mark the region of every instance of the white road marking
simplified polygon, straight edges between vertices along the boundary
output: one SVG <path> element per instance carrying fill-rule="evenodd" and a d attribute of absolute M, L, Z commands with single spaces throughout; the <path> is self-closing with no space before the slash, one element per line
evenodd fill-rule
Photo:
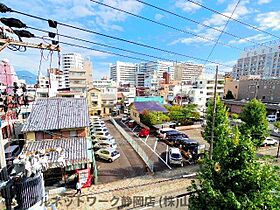
<path fill-rule="evenodd" d="M 166 164 L 168 160 L 168 145 L 165 146 L 167 146 L 166 149 Z"/>
<path fill-rule="evenodd" d="M 156 147 L 158 142 L 156 138 L 156 140 L 154 144 L 154 151 L 156 151 Z"/>

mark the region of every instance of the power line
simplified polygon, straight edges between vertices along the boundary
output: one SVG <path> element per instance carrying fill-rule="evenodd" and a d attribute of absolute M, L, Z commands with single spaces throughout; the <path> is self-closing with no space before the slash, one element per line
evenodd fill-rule
<path fill-rule="evenodd" d="M 93 0 L 90 0 L 91 2 L 107 7 L 117 11 L 125 13 L 130 15 L 155 24 L 160 25 L 167 28 L 170 28 L 177 31 L 194 36 L 199 38 L 202 39 L 215 43 L 216 41 L 213 39 L 203 36 L 196 34 L 192 32 L 186 30 L 180 29 L 176 27 L 150 19 L 143 16 L 138 15 L 127 11 L 119 8 L 114 7 L 104 3 Z M 245 50 L 238 47 L 222 42 L 219 41 L 218 44 L 229 47 L 233 49 L 235 49 L 243 51 Z"/>
<path fill-rule="evenodd" d="M 83 28 L 64 23 L 58 22 L 56 23 L 59 24 L 59 25 L 75 29 L 81 31 L 98 35 L 108 38 L 120 41 L 125 42 L 143 47 L 159 51 L 167 53 L 184 57 L 195 60 L 204 62 L 207 60 L 205 59 L 204 59 L 196 57 L 189 55 L 184 54 L 173 51 L 160 48 L 146 44 L 140 43 L 122 38 L 109 35 L 91 30 Z M 25 16 L 45 21 L 48 21 L 48 19 L 32 15 L 14 10 L 11 11 Z M 232 66 L 225 65 L 214 61 L 208 60 L 207 62 L 214 64 L 217 64 L 223 66 L 232 68 Z"/>
<path fill-rule="evenodd" d="M 231 18 L 235 12 L 241 0 L 238 0 L 238 1 L 233 10 L 231 14 L 230 19 L 229 17 L 226 23 L 223 28 L 223 29 L 218 38 L 216 41 L 215 45 L 213 46 L 206 60 L 208 60 L 213 53 L 215 48 L 216 48 L 217 45 L 224 32 L 226 29 L 226 28 L 228 25 Z"/>
<path fill-rule="evenodd" d="M 134 0 L 145 5 L 156 9 L 172 15 L 188 21 L 204 27 L 207 28 L 220 32 L 222 32 L 222 30 L 200 22 L 193 19 L 189 18 L 185 16 L 180 15 L 171 11 L 154 5 L 141 0 Z M 223 33 L 240 40 L 246 40 L 244 41 L 249 42 L 255 45 L 264 46 L 254 41 L 250 40 L 246 38 L 241 37 L 229 32 L 224 31 Z"/>
<path fill-rule="evenodd" d="M 146 56 L 152 58 L 158 59 L 163 61 L 167 61 L 175 63 L 178 61 L 174 60 L 173 60 L 166 58 L 161 57 L 148 54 L 139 52 L 137 51 L 128 50 L 123 48 L 117 47 L 111 45 L 94 42 L 88 40 L 75 37 L 62 34 L 58 34 L 59 36 L 74 40 L 81 41 L 81 42 L 90 43 L 96 45 L 113 49 L 116 49 L 122 51 L 139 55 Z M 46 33 L 49 33 L 49 31 L 28 26 L 30 29 Z M 209 69 L 213 71 L 213 69 L 208 68 L 204 67 L 205 69 Z M 134 57 L 133 59 L 138 60 L 139 58 Z M 179 64 L 184 64 L 183 62 L 179 62 Z M 107 51 L 105 52 L 111 53 L 111 51 Z M 36 37 L 41 39 L 42 39 L 42 37 Z M 149 62 L 155 62 L 150 60 L 149 60 Z M 43 39 L 47 39 L 45 38 L 43 36 Z M 50 39 L 46 38 L 49 40 L 52 40 Z M 169 66 L 171 65 L 167 65 L 165 66 Z M 121 55 L 118 56 L 122 56 L 122 53 Z M 147 61 L 146 59 L 145 61 Z"/>
<path fill-rule="evenodd" d="M 274 37 L 278 39 L 280 39 L 280 37 L 271 33 L 261 29 L 257 27 L 247 23 L 231 17 L 222 13 L 218 11 L 201 4 L 201 3 L 196 2 L 192 0 L 186 0 L 189 2 L 196 5 L 201 7 L 207 10 L 220 15 L 227 18 L 239 23 L 246 26 L 251 28 L 255 30 L 269 35 Z"/>
<path fill-rule="evenodd" d="M 168 59 L 167 58 L 163 58 L 156 56 L 155 56 L 148 54 L 135 51 L 124 49 L 122 48 L 109 45 L 95 42 L 79 38 L 71 36 L 60 34 L 56 34 L 62 37 L 69 38 L 67 39 L 72 39 L 78 41 L 80 41 L 96 45 L 100 46 L 114 49 L 130 53 L 136 54 L 153 58 L 167 61 L 174 62 L 176 61 Z M 33 30 L 39 31 L 42 32 L 49 33 L 49 31 L 32 27 L 27 27 Z"/>

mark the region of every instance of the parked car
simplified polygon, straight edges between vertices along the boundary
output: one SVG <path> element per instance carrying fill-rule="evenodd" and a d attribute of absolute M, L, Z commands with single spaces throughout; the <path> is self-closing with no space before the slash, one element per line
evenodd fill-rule
<path fill-rule="evenodd" d="M 276 122 L 277 120 L 277 116 L 275 115 L 268 115 L 267 118 L 268 121 L 271 122 Z"/>
<path fill-rule="evenodd" d="M 123 122 L 128 120 L 128 116 L 127 115 L 123 115 L 123 117 L 121 119 Z"/>
<path fill-rule="evenodd" d="M 11 145 L 6 148 L 5 149 L 5 160 L 6 158 L 7 165 L 12 165 L 14 159 L 21 153 L 21 149 L 19 145 Z"/>
<path fill-rule="evenodd" d="M 165 138 L 166 137 L 166 133 L 170 131 L 175 131 L 175 129 L 171 128 L 161 128 L 163 129 L 159 129 L 157 132 L 157 137 L 160 138 Z"/>
<path fill-rule="evenodd" d="M 108 129 L 105 127 L 100 127 L 102 128 L 99 127 L 97 128 L 93 128 L 91 129 L 91 133 L 102 132 L 108 132 Z"/>
<path fill-rule="evenodd" d="M 117 144 L 116 143 L 106 142 L 96 142 L 98 143 L 94 144 L 93 148 L 95 151 L 100 149 L 103 148 L 111 148 L 115 149 L 117 148 Z"/>
<path fill-rule="evenodd" d="M 110 144 L 116 143 L 115 139 L 111 137 L 99 137 L 101 136 L 97 137 L 92 140 L 93 144 L 96 144 L 98 142 L 103 142 L 112 143 Z"/>
<path fill-rule="evenodd" d="M 146 128 L 141 128 L 141 129 L 138 135 L 140 136 L 138 137 L 147 137 L 150 133 L 150 129 Z"/>
<path fill-rule="evenodd" d="M 90 120 L 93 121 L 100 120 L 102 119 L 98 116 L 90 116 Z"/>
<path fill-rule="evenodd" d="M 267 137 L 264 141 L 262 145 L 263 146 L 267 146 L 271 145 L 276 146 L 278 143 L 278 141 L 270 137 Z"/>
<path fill-rule="evenodd" d="M 92 127 L 97 126 L 105 126 L 105 123 L 102 121 L 96 121 L 92 123 L 91 126 L 94 126 Z"/>
<path fill-rule="evenodd" d="M 183 158 L 180 152 L 179 148 L 173 148 L 173 147 L 169 149 L 169 162 L 170 164 L 179 165 L 183 166 Z"/>
<path fill-rule="evenodd" d="M 104 137 L 112 138 L 112 137 L 109 132 L 105 132 L 102 131 L 98 132 L 93 133 L 95 134 L 90 135 L 95 138 Z"/>
<path fill-rule="evenodd" d="M 120 158 L 120 154 L 116 149 L 112 148 L 102 148 L 98 150 L 95 153 L 95 155 L 97 159 L 100 158 L 105 160 L 109 160 L 107 161 L 112 162 L 119 158 Z"/>
<path fill-rule="evenodd" d="M 133 128 L 138 124 L 134 121 L 136 120 L 130 120 L 128 123 L 128 127 L 131 128 Z"/>

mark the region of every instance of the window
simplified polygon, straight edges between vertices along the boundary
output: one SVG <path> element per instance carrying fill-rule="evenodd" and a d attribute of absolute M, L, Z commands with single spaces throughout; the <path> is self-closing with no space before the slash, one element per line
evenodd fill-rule
<path fill-rule="evenodd" d="M 265 96 L 262 96 L 262 100 L 266 99 L 265 98 Z"/>
<path fill-rule="evenodd" d="M 239 88 L 237 87 L 239 86 L 235 86 L 235 89 Z"/>
<path fill-rule="evenodd" d="M 200 91 L 200 94 L 203 94 L 203 91 Z"/>

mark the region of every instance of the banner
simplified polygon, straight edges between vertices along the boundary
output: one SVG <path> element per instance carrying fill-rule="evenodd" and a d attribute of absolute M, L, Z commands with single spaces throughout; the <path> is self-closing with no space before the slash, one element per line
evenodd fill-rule
<path fill-rule="evenodd" d="M 76 170 L 76 172 L 78 175 L 78 181 L 81 183 L 82 187 L 83 188 L 92 186 L 91 185 L 91 175 L 89 167 L 88 169 L 78 170 Z"/>

